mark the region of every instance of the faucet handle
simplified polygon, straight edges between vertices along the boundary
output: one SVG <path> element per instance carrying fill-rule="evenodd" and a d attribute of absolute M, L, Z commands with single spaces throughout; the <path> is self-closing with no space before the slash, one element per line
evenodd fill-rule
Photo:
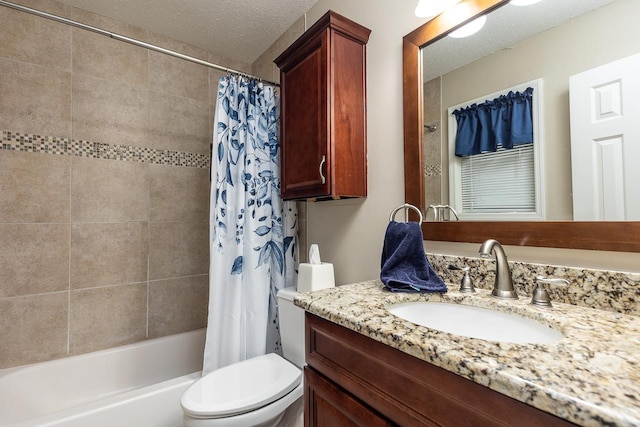
<path fill-rule="evenodd" d="M 534 289 L 531 304 L 544 307 L 550 307 L 552 306 L 550 297 L 548 292 L 546 288 L 545 289 L 545 284 L 556 285 L 569 285 L 569 283 L 566 279 L 554 278 L 546 278 L 540 275 L 535 277 L 536 285 Z"/>
<path fill-rule="evenodd" d="M 429 205 L 427 208 L 426 213 L 428 213 L 429 209 L 432 209 L 434 213 L 434 222 L 446 221 L 444 214 L 447 210 L 452 213 L 456 220 L 459 221 L 459 217 L 457 213 L 454 208 L 449 205 Z"/>
<path fill-rule="evenodd" d="M 463 271 L 464 275 L 461 281 L 459 291 L 462 293 L 475 293 L 475 289 L 474 284 L 472 278 L 469 276 L 470 266 L 461 267 L 463 268 L 451 264 L 447 267 L 451 270 L 456 270 Z"/>

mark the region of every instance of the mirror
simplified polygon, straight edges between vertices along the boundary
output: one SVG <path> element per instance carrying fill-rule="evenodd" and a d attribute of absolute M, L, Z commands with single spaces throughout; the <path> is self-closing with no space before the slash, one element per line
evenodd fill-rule
<path fill-rule="evenodd" d="M 525 7 L 508 4 L 491 13 L 484 27 L 473 36 L 461 39 L 446 37 L 421 49 L 423 64 L 424 101 L 425 209 L 430 205 L 453 205 L 459 212 L 461 200 L 451 197 L 456 169 L 448 166 L 460 164 L 460 160 L 449 151 L 456 126 L 455 120 L 446 108 L 495 98 L 489 94 L 505 93 L 518 84 L 522 89 L 532 85 L 540 78 L 540 86 L 533 94 L 543 101 L 533 122 L 540 123 L 538 146 L 544 158 L 538 164 L 543 164 L 539 205 L 544 208 L 539 215 L 549 220 L 601 220 L 606 218 L 604 209 L 586 213 L 583 206 L 597 206 L 587 202 L 595 192 L 583 193 L 576 216 L 572 200 L 572 173 L 582 173 L 588 177 L 594 176 L 590 163 L 572 170 L 569 104 L 569 81 L 571 76 L 637 53 L 640 47 L 635 23 L 624 17 L 636 15 L 640 10 L 637 3 L 627 1 L 599 0 L 563 2 L 545 0 Z M 626 216 L 624 210 L 613 213 L 614 202 L 605 205 L 609 219 L 640 219 L 637 215 L 630 217 L 633 204 L 628 202 Z M 624 183 L 620 181 L 617 191 L 609 190 L 607 195 L 620 194 L 624 202 Z M 499 214 L 479 213 L 476 217 L 500 221 Z M 627 185 L 640 182 L 640 178 L 627 181 Z M 634 194 L 633 188 L 626 188 L 627 194 Z M 615 171 L 603 172 L 606 176 L 614 175 Z M 608 26 L 606 22 L 616 22 L 616 26 Z"/>
<path fill-rule="evenodd" d="M 504 244 L 516 245 L 640 252 L 640 222 L 577 222 L 561 221 L 527 222 L 484 222 L 470 221 L 466 222 L 423 223 L 423 233 L 426 240 L 435 240 L 461 242 L 480 242 L 488 238 L 496 238 Z M 423 175 L 424 167 L 423 135 L 424 123 L 422 67 L 421 60 L 421 49 L 445 36 L 449 32 L 461 26 L 482 14 L 489 13 L 506 4 L 508 0 L 462 0 L 458 4 L 407 35 L 403 39 L 403 76 L 405 167 L 405 201 L 424 208 L 425 204 Z"/>

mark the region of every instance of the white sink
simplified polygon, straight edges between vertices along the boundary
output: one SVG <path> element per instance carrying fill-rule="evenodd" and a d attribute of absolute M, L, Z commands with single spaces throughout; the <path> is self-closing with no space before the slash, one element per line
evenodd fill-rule
<path fill-rule="evenodd" d="M 387 307 L 388 311 L 397 316 L 413 323 L 437 330 L 466 337 L 494 341 L 523 344 L 530 343 L 549 343 L 564 339 L 562 333 L 536 321 L 515 315 L 477 307 L 452 303 L 430 302 L 412 302 L 391 305 Z"/>

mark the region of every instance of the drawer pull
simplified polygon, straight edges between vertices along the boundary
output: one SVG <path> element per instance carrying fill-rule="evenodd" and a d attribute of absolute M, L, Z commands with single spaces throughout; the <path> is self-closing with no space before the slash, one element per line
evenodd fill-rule
<path fill-rule="evenodd" d="M 326 161 L 326 155 L 323 155 L 319 166 L 319 172 L 321 179 L 321 183 L 324 184 L 326 183 L 326 179 L 323 173 L 323 167 Z"/>

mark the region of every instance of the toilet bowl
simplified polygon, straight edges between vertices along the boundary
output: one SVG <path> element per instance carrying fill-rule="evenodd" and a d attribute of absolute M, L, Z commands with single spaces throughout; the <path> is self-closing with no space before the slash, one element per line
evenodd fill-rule
<path fill-rule="evenodd" d="M 278 292 L 278 310 L 280 322 L 281 339 L 284 357 L 272 353 L 245 360 L 216 370 L 195 381 L 182 395 L 181 404 L 184 413 L 183 422 L 185 427 L 276 427 L 288 408 L 303 408 L 300 404 L 303 394 L 303 377 L 301 368 L 304 364 L 304 311 L 293 305 L 293 297 L 296 293 L 294 289 L 288 288 Z"/>

